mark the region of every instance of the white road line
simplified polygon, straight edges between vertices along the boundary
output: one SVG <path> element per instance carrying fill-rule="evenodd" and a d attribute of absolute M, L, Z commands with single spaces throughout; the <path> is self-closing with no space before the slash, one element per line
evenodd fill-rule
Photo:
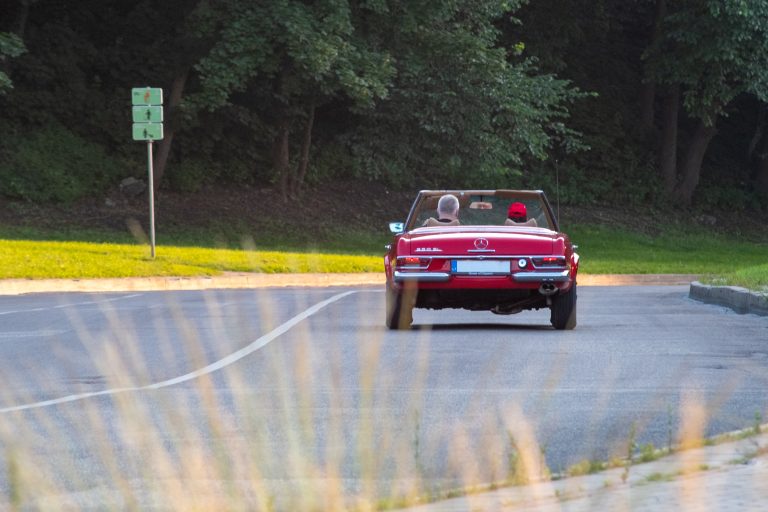
<path fill-rule="evenodd" d="M 327 306 L 343 298 L 355 293 L 357 291 L 349 291 L 337 294 L 307 309 L 251 343 L 247 346 L 207 366 L 181 376 L 145 386 L 110 389 L 97 392 L 85 393 L 22 405 L 8 407 L 0 409 L 0 413 L 4 413 L 20 411 L 57 405 L 89 398 L 120 393 L 159 389 L 182 383 L 213 372 L 232 364 L 252 353 L 262 348 L 275 339 L 289 330 L 302 321 L 315 314 Z"/>
<path fill-rule="evenodd" d="M 122 296 L 110 299 L 77 303 L 60 304 L 55 306 L 36 308 L 18 310 L 4 311 L 0 312 L 0 316 L 5 315 L 20 313 L 36 312 L 47 311 L 53 309 L 60 309 L 69 307 L 100 304 L 118 301 L 141 296 L 142 294 L 132 294 L 130 295 Z"/>

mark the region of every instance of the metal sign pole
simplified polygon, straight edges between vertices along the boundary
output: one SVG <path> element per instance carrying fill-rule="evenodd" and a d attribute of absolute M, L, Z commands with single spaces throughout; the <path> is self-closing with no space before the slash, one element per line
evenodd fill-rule
<path fill-rule="evenodd" d="M 138 141 L 147 141 L 148 165 L 148 177 L 150 220 L 151 259 L 155 259 L 155 227 L 154 194 L 153 151 L 153 141 L 163 139 L 163 88 L 140 87 L 131 89 L 132 100 L 133 140 Z"/>
<path fill-rule="evenodd" d="M 153 142 L 150 138 L 147 145 L 148 149 L 148 174 L 149 172 L 148 180 L 149 196 L 150 218 L 150 230 L 151 252 L 151 258 L 155 259 L 155 226 L 154 203 L 154 187 L 153 180 L 154 182 L 153 171 Z"/>

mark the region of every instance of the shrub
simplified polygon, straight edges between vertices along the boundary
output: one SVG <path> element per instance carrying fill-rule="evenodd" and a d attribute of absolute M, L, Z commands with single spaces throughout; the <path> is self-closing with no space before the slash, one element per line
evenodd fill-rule
<path fill-rule="evenodd" d="M 696 190 L 695 197 L 695 202 L 696 206 L 703 210 L 732 211 L 758 210 L 766 203 L 757 192 L 747 189 L 739 184 L 725 183 L 704 183 Z"/>
<path fill-rule="evenodd" d="M 192 192 L 200 190 L 203 186 L 215 180 L 216 174 L 206 162 L 199 160 L 188 160 L 181 164 L 177 164 L 172 167 L 169 165 L 167 176 L 169 184 L 171 189 L 181 192 Z"/>
<path fill-rule="evenodd" d="M 253 183 L 253 173 L 244 162 L 236 159 L 230 159 L 225 161 L 203 158 L 187 159 L 182 163 L 169 164 L 166 175 L 168 184 L 171 189 L 181 192 L 195 192 L 206 186 L 214 183 L 249 184 Z"/>
<path fill-rule="evenodd" d="M 69 202 L 87 195 L 101 192 L 118 177 L 128 172 L 126 164 L 121 160 L 109 156 L 101 146 L 77 135 L 58 123 L 51 123 L 30 133 L 15 132 L 11 127 L 5 127 L 6 136 L 0 139 L 0 195 L 36 202 Z"/>

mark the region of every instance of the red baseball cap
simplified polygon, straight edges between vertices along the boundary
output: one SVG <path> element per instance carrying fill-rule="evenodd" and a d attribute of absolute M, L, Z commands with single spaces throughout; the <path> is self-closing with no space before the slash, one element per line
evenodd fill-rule
<path fill-rule="evenodd" d="M 518 218 L 527 216 L 527 212 L 526 207 L 523 203 L 519 202 L 514 202 L 509 206 L 508 213 L 508 218 Z"/>

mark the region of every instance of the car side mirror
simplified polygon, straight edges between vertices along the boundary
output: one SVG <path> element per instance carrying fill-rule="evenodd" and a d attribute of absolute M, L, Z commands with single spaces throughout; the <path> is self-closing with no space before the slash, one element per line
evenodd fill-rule
<path fill-rule="evenodd" d="M 389 228 L 392 233 L 396 235 L 404 232 L 404 223 L 402 222 L 390 222 L 389 224 Z"/>

